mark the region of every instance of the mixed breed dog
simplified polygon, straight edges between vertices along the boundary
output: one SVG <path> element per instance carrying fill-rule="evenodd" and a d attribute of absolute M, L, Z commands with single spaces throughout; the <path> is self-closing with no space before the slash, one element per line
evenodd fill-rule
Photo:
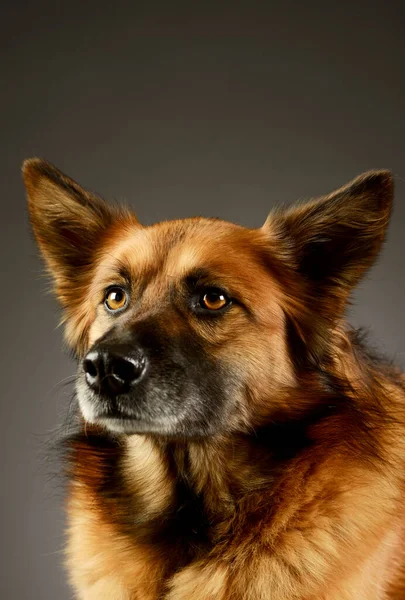
<path fill-rule="evenodd" d="M 361 335 L 345 323 L 345 310 L 352 290 L 374 262 L 383 244 L 393 201 L 393 178 L 388 171 L 370 171 L 325 197 L 272 213 L 260 229 L 249 229 L 217 219 L 191 218 L 142 226 L 130 209 L 105 203 L 44 160 L 30 158 L 23 167 L 31 224 L 63 311 L 67 342 L 78 360 L 76 391 L 79 428 L 66 439 L 67 566 L 77 599 L 90 600 L 405 600 L 404 506 L 405 418 L 405 379 L 401 372 L 368 350 Z"/>

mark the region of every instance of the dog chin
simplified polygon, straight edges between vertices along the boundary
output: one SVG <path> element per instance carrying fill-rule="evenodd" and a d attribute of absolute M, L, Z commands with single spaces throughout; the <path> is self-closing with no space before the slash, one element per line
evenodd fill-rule
<path fill-rule="evenodd" d="M 80 411 L 85 421 L 89 424 L 100 426 L 111 433 L 116 434 L 151 434 L 167 436 L 188 436 L 184 426 L 180 424 L 179 419 L 174 416 L 168 416 L 152 419 L 148 419 L 144 417 L 126 414 L 120 411 L 116 411 L 112 412 L 97 405 L 93 398 L 89 398 L 87 390 L 79 384 L 77 387 L 77 394 Z"/>
<path fill-rule="evenodd" d="M 179 433 L 179 428 L 177 419 L 166 418 L 152 421 L 118 412 L 99 412 L 95 407 L 92 401 L 85 397 L 79 395 L 79 407 L 82 415 L 85 421 L 90 424 L 100 426 L 110 432 L 117 434 L 146 434 L 175 435 Z"/>
<path fill-rule="evenodd" d="M 179 435 L 178 427 L 176 427 L 175 419 L 172 423 L 168 420 L 163 423 L 161 422 L 150 422 L 142 420 L 134 419 L 130 417 L 122 416 L 115 416 L 113 417 L 107 416 L 99 418 L 96 422 L 112 433 L 123 434 L 150 434 L 168 436 Z"/>
<path fill-rule="evenodd" d="M 215 435 L 220 427 L 219 421 L 207 419 L 202 422 L 200 413 L 198 413 L 199 418 L 197 419 L 184 411 L 180 410 L 175 414 L 146 415 L 139 411 L 135 414 L 131 411 L 123 409 L 112 409 L 108 402 L 90 392 L 85 383 L 79 379 L 76 384 L 77 399 L 82 416 L 87 423 L 98 426 L 113 434 L 150 434 L 160 436 L 185 439 L 184 438 L 202 439 Z"/>
<path fill-rule="evenodd" d="M 180 427 L 176 419 L 167 418 L 152 421 L 127 415 L 116 412 L 112 413 L 98 413 L 88 401 L 79 401 L 80 409 L 83 417 L 87 423 L 100 426 L 110 432 L 118 434 L 144 434 L 171 435 L 178 435 Z"/>
<path fill-rule="evenodd" d="M 175 418 L 171 418 L 157 419 L 152 421 L 143 419 L 139 419 L 122 414 L 106 415 L 98 415 L 91 409 L 80 409 L 86 422 L 99 426 L 113 434 L 133 435 L 134 434 L 144 434 L 174 438 L 189 438 L 198 439 L 207 437 L 208 432 L 202 431 L 200 427 L 194 428 L 187 428 L 183 425 Z"/>

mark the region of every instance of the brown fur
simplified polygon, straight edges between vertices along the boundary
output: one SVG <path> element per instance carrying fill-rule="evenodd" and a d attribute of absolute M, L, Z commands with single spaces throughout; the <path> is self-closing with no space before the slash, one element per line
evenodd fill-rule
<path fill-rule="evenodd" d="M 263 227 L 255 231 L 213 219 L 193 218 L 142 227 L 130 211 L 109 206 L 43 161 L 34 158 L 23 165 L 32 225 L 64 311 L 67 341 L 80 359 L 113 325 L 102 304 L 105 287 L 130 280 L 133 311 L 122 317 L 129 327 L 150 323 L 168 339 L 187 333 L 199 339 L 210 356 L 235 374 L 235 407 L 227 413 L 226 426 L 201 439 L 164 435 L 110 435 L 102 428 L 82 422 L 81 431 L 67 440 L 69 467 L 67 565 L 78 598 L 89 600 L 405 600 L 404 524 L 405 384 L 402 373 L 369 353 L 357 333 L 344 322 L 344 311 L 353 288 L 375 260 L 384 238 L 390 214 L 393 185 L 389 172 L 370 172 L 325 198 L 271 214 Z M 180 283 L 188 273 L 203 270 L 212 274 L 239 299 L 223 319 L 207 322 L 179 309 Z"/>

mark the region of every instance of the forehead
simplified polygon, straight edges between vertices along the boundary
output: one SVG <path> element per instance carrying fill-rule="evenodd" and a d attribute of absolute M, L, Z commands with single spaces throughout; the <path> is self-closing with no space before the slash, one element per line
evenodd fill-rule
<path fill-rule="evenodd" d="M 196 218 L 165 222 L 144 228 L 131 226 L 126 231 L 118 230 L 110 241 L 103 254 L 101 264 L 104 274 L 111 272 L 125 272 L 132 277 L 165 275 L 173 279 L 179 279 L 199 270 L 205 270 L 226 279 L 245 276 L 259 270 L 260 256 L 260 236 L 257 230 L 250 230 L 221 220 Z"/>

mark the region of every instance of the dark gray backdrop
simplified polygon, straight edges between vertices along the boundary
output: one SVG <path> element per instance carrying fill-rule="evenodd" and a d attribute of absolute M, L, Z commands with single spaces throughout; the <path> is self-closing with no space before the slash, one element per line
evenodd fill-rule
<path fill-rule="evenodd" d="M 260 226 L 272 205 L 330 191 L 367 168 L 391 168 L 397 176 L 396 207 L 384 256 L 357 293 L 351 321 L 371 327 L 375 338 L 402 366 L 405 362 L 404 273 L 405 232 L 404 9 L 399 2 L 277 3 L 185 3 L 181 5 L 132 2 L 13 2 L 2 6 L 0 20 L 0 79 L 1 299 L 1 516 L 4 521 L 1 528 L 0 599 L 63 600 L 71 597 L 60 564 L 64 525 L 57 480 L 51 480 L 42 456 L 42 446 L 64 415 L 71 388 L 57 384 L 74 372 L 74 365 L 61 352 L 61 330 L 56 328 L 59 310 L 46 292 L 36 251 L 29 234 L 19 170 L 22 159 L 34 155 L 44 156 L 80 182 L 110 198 L 128 198 L 143 222 L 200 214 L 223 217 L 249 226 Z"/>

